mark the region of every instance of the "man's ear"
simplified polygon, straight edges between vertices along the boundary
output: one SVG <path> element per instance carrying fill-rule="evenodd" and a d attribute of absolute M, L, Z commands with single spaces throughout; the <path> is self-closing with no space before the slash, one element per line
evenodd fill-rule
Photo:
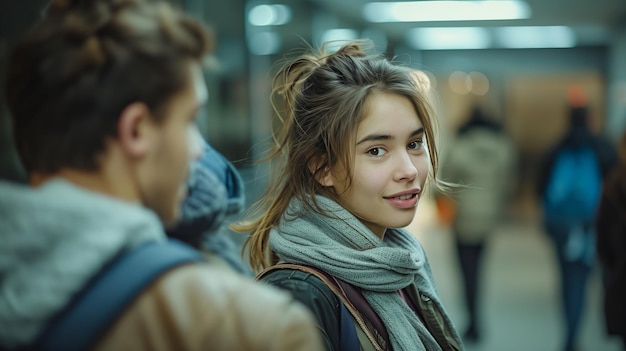
<path fill-rule="evenodd" d="M 150 136 L 152 127 L 152 122 L 149 109 L 144 103 L 138 102 L 134 102 L 123 109 L 118 121 L 118 139 L 121 147 L 128 155 L 134 158 L 141 158 L 150 150 Z"/>
<path fill-rule="evenodd" d="M 321 185 L 326 187 L 330 187 L 334 185 L 334 178 L 331 171 L 328 167 L 321 168 L 323 163 L 319 157 L 308 163 L 309 170 L 314 176 L 317 182 Z"/>

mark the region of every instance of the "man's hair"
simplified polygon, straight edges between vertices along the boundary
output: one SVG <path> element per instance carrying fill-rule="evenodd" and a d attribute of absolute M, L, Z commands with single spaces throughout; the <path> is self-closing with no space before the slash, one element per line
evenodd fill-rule
<path fill-rule="evenodd" d="M 51 2 L 43 18 L 21 38 L 14 49 L 8 71 L 7 90 L 8 104 L 13 120 L 14 138 L 21 161 L 28 172 L 52 173 L 66 167 L 87 170 L 98 169 L 97 156 L 104 150 L 105 140 L 117 137 L 118 119 L 124 108 L 134 102 L 144 102 L 158 123 L 164 118 L 162 109 L 176 93 L 186 86 L 188 78 L 188 61 L 200 61 L 211 49 L 213 39 L 202 25 L 190 17 L 170 7 L 167 3 L 144 0 L 56 0 Z"/>

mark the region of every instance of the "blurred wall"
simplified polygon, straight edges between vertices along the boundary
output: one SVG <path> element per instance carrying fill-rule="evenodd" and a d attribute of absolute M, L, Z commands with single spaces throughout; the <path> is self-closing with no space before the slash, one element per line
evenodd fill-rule
<path fill-rule="evenodd" d="M 613 140 L 617 141 L 623 131 L 626 131 L 626 15 L 614 28 L 612 44 L 609 49 L 607 80 L 608 86 L 607 92 L 608 106 L 608 114 L 609 118 L 605 127 L 606 132 Z"/>
<path fill-rule="evenodd" d="M 12 143 L 11 132 L 11 126 L 8 116 L 6 100 L 6 70 L 8 62 L 8 56 L 12 46 L 16 38 L 37 19 L 46 2 L 42 0 L 22 1 L 0 0 L 0 115 L 0 179 L 7 179 L 17 181 L 25 181 L 25 174 L 18 160 Z"/>

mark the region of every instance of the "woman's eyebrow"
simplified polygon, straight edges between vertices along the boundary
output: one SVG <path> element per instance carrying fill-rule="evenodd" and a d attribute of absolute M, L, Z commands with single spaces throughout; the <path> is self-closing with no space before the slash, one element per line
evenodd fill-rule
<path fill-rule="evenodd" d="M 385 134 L 371 134 L 366 136 L 359 141 L 358 141 L 356 145 L 362 144 L 362 143 L 370 141 L 390 140 L 393 139 L 393 136 Z"/>
<path fill-rule="evenodd" d="M 390 140 L 394 138 L 392 135 L 384 134 L 371 134 L 366 136 L 356 143 L 356 145 L 359 145 L 365 142 L 371 141 Z M 412 137 L 415 136 L 424 132 L 424 128 L 420 127 L 414 131 L 408 136 Z"/>
<path fill-rule="evenodd" d="M 424 127 L 421 127 L 417 129 L 410 134 L 411 137 L 415 136 L 424 132 Z"/>

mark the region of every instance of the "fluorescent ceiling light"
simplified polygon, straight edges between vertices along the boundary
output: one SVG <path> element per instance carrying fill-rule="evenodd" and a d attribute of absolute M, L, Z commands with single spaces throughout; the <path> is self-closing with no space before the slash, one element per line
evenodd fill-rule
<path fill-rule="evenodd" d="M 252 8 L 248 13 L 248 19 L 249 23 L 255 26 L 259 26 L 282 25 L 288 23 L 291 19 L 291 10 L 288 6 L 280 4 L 276 4 L 272 5 L 259 5 Z"/>
<path fill-rule="evenodd" d="M 420 50 L 444 50 L 467 49 L 508 48 L 567 48 L 576 46 L 576 35 L 570 27 L 562 26 L 509 26 L 507 27 L 434 27 L 414 28 L 407 32 L 406 41 L 412 48 Z"/>
<path fill-rule="evenodd" d="M 483 20 L 508 20 L 530 18 L 531 11 L 527 3 L 517 0 L 485 0 L 481 1 L 419 1 L 397 2 L 372 2 L 365 5 L 363 9 L 363 15 L 369 22 L 411 22 L 434 21 L 460 21 Z"/>
<path fill-rule="evenodd" d="M 459 49 L 484 49 L 489 47 L 491 43 L 490 35 L 486 29 L 481 27 L 431 27 L 427 28 L 415 28 L 408 31 L 407 40 L 412 47 L 423 50 L 436 50 Z"/>
<path fill-rule="evenodd" d="M 574 32 L 571 28 L 564 26 L 512 26 L 510 27 L 502 27 L 494 28 L 496 36 L 499 46 L 506 48 L 563 48 L 574 47 L 576 43 L 576 37 Z"/>

